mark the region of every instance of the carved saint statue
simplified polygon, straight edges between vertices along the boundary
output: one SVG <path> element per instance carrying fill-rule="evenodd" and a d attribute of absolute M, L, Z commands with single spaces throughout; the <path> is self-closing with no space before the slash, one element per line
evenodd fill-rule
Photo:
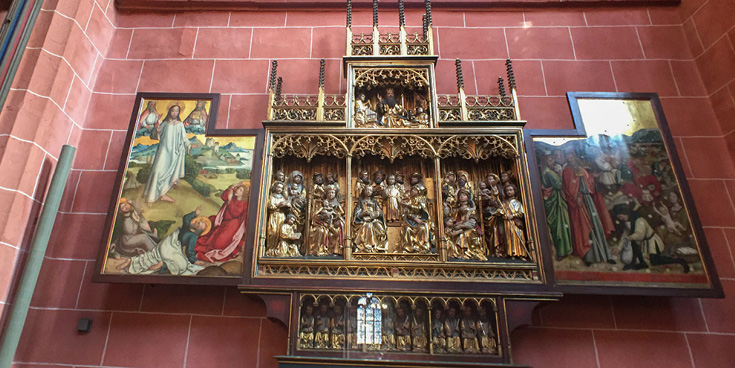
<path fill-rule="evenodd" d="M 395 97 L 395 91 L 391 88 L 387 88 L 385 98 L 379 98 L 380 100 L 377 107 L 378 125 L 389 128 L 398 128 L 406 126 L 406 118 L 407 112 L 402 105 L 398 103 Z"/>
<path fill-rule="evenodd" d="M 386 199 L 385 214 L 386 222 L 391 223 L 397 222 L 401 220 L 400 203 L 405 194 L 405 187 L 401 184 L 397 183 L 395 174 L 389 174 L 386 181 L 386 187 L 384 193 Z"/>
<path fill-rule="evenodd" d="M 385 351 L 394 351 L 396 348 L 396 338 L 395 321 L 394 314 L 395 312 L 390 306 L 389 309 L 384 310 L 382 316 L 382 344 L 381 348 Z"/>
<path fill-rule="evenodd" d="M 446 336 L 444 332 L 444 321 L 442 318 L 442 310 L 438 308 L 434 310 L 433 315 L 431 330 L 432 338 L 432 349 L 434 353 L 444 353 L 446 350 Z"/>
<path fill-rule="evenodd" d="M 370 101 L 366 97 L 365 93 L 358 93 L 358 97 L 355 102 L 354 117 L 355 127 L 374 127 L 377 122 L 377 117 L 376 113 L 372 108 Z"/>
<path fill-rule="evenodd" d="M 316 317 L 315 328 L 314 348 L 321 349 L 326 349 L 330 347 L 330 340 L 329 335 L 331 316 L 330 316 L 327 304 L 324 303 L 319 306 L 319 311 Z"/>
<path fill-rule="evenodd" d="M 284 182 L 277 181 L 273 184 L 267 205 L 268 215 L 268 221 L 266 235 L 266 255 L 279 257 L 285 255 L 280 252 L 279 244 L 280 242 L 280 230 L 286 218 L 286 214 L 290 208 L 291 204 L 284 194 Z"/>
<path fill-rule="evenodd" d="M 387 188 L 387 184 L 385 181 L 385 175 L 381 170 L 377 170 L 373 175 L 373 195 L 383 197 L 386 186 Z"/>
<path fill-rule="evenodd" d="M 504 228 L 506 236 L 506 243 L 505 256 L 511 258 L 527 259 L 529 256 L 526 246 L 526 239 L 524 231 L 524 212 L 522 204 L 516 198 L 516 186 L 510 183 L 504 185 L 506 199 L 503 203 L 503 208 L 505 213 L 504 220 Z"/>
<path fill-rule="evenodd" d="M 477 331 L 479 336 L 481 353 L 486 354 L 493 354 L 497 353 L 497 344 L 495 338 L 496 336 L 491 322 L 488 317 L 486 309 L 484 305 L 480 304 L 478 308 L 479 316 L 477 323 Z"/>
<path fill-rule="evenodd" d="M 453 221 L 452 226 L 452 231 L 448 233 L 453 245 L 462 256 L 462 258 L 473 260 L 487 260 L 484 247 L 483 241 L 478 231 L 478 226 L 476 216 L 476 208 L 474 203 L 471 198 L 471 194 L 469 190 L 465 188 L 461 188 L 458 192 L 458 201 L 456 207 L 450 211 L 450 217 Z"/>
<path fill-rule="evenodd" d="M 357 252 L 368 252 L 385 251 L 387 248 L 387 240 L 386 227 L 381 207 L 379 203 L 373 197 L 373 187 L 369 185 L 364 187 L 362 194 L 357 203 L 353 214 L 354 232 L 354 240 Z"/>
<path fill-rule="evenodd" d="M 333 173 L 327 173 L 326 176 L 326 185 L 334 187 L 336 190 L 336 195 L 339 196 L 340 192 L 340 186 L 338 180 L 337 174 Z"/>
<path fill-rule="evenodd" d="M 328 247 L 330 252 L 337 255 L 342 254 L 344 242 L 345 216 L 345 212 L 337 197 L 337 190 L 334 186 L 328 185 L 326 188 L 326 200 L 329 204 L 332 210 L 333 217 L 328 242 Z"/>
<path fill-rule="evenodd" d="M 329 201 L 325 199 L 318 207 L 318 211 L 313 213 L 312 216 L 309 232 L 309 248 L 308 255 L 323 256 L 330 254 L 330 235 L 337 230 L 333 229 L 333 225 L 335 217 L 334 211 Z"/>
<path fill-rule="evenodd" d="M 424 309 L 417 307 L 411 320 L 412 351 L 415 352 L 425 352 L 427 345 L 427 331 L 426 326 L 427 322 L 425 319 Z"/>
<path fill-rule="evenodd" d="M 446 351 L 449 353 L 461 353 L 462 351 L 460 336 L 461 333 L 460 328 L 460 318 L 456 314 L 456 310 L 454 307 L 450 307 L 448 311 L 447 317 L 444 323 L 444 332 L 446 343 Z"/>
<path fill-rule="evenodd" d="M 370 174 L 366 171 L 361 171 L 356 181 L 355 185 L 354 196 L 355 198 L 359 198 L 362 196 L 363 190 L 366 186 L 371 186 L 369 175 Z"/>
<path fill-rule="evenodd" d="M 403 306 L 399 305 L 396 309 L 396 318 L 394 323 L 395 329 L 395 346 L 397 350 L 402 351 L 411 351 L 411 318 L 406 312 Z"/>
<path fill-rule="evenodd" d="M 313 182 L 311 191 L 310 195 L 311 203 L 311 212 L 318 212 L 322 202 L 325 197 L 325 189 L 324 178 L 322 174 L 317 172 L 313 176 Z"/>
<path fill-rule="evenodd" d="M 332 318 L 330 322 L 330 330 L 331 338 L 330 336 L 331 346 L 334 349 L 343 349 L 345 342 L 345 317 L 341 305 L 334 305 L 334 312 Z"/>
<path fill-rule="evenodd" d="M 357 338 L 357 306 L 348 305 L 349 317 L 347 327 L 347 338 L 349 349 L 353 350 L 358 349 Z"/>
<path fill-rule="evenodd" d="M 504 195 L 499 185 L 500 178 L 495 174 L 488 174 L 485 182 L 479 182 L 478 185 L 480 192 L 481 207 L 485 234 L 484 232 L 488 256 L 495 257 L 504 257 L 504 228 L 503 224 L 504 212 L 502 201 Z"/>
<path fill-rule="evenodd" d="M 287 218 L 281 226 L 280 235 L 279 233 L 280 241 L 278 248 L 278 253 L 280 256 L 291 257 L 298 257 L 302 255 L 299 250 L 299 246 L 302 235 L 296 228 L 296 216 L 292 214 L 288 214 Z"/>
<path fill-rule="evenodd" d="M 310 304 L 305 307 L 304 315 L 300 318 L 299 341 L 299 348 L 304 349 L 310 349 L 314 347 L 314 335 L 315 319 L 313 315 L 313 308 Z"/>
<path fill-rule="evenodd" d="M 462 318 L 460 322 L 460 328 L 463 345 L 464 353 L 479 353 L 479 347 L 477 335 L 477 321 L 473 318 L 472 314 L 472 310 L 469 306 L 465 306 L 463 310 L 463 314 Z"/>
<path fill-rule="evenodd" d="M 443 207 L 444 215 L 447 216 L 452 208 L 456 206 L 456 197 L 458 188 L 457 186 L 455 173 L 449 170 L 442 181 L 442 191 Z"/>
<path fill-rule="evenodd" d="M 427 206 L 427 200 L 426 196 L 427 192 L 426 188 L 423 184 L 419 183 L 411 187 L 409 199 L 401 203 L 403 210 L 403 219 L 401 233 L 401 248 L 403 252 L 410 253 L 429 253 L 431 249 L 431 234 L 430 223 L 431 221 Z"/>

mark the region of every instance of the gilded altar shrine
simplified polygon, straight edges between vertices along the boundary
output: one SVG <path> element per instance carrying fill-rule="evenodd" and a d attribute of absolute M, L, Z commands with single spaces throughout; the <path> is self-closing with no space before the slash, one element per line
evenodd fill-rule
<path fill-rule="evenodd" d="M 282 366 L 326 364 L 324 359 L 336 359 L 341 362 L 382 357 L 395 362 L 429 361 L 495 364 L 511 364 L 506 298 L 511 290 L 524 291 L 511 299 L 533 305 L 541 300 L 554 300 L 558 295 L 547 291 L 526 156 L 512 63 L 509 59 L 497 82 L 498 94 L 490 96 L 465 95 L 461 60 L 456 60 L 457 93 L 439 94 L 436 88 L 436 60 L 433 46 L 431 4 L 427 0 L 422 33 L 406 33 L 403 2 L 399 2 L 399 33 L 380 33 L 375 2 L 373 33 L 352 34 L 350 1 L 348 5 L 344 65 L 347 88 L 345 95 L 329 95 L 324 92 L 324 60 L 321 64 L 318 90 L 315 95 L 290 95 L 282 92 L 286 82 L 278 74 L 278 67 L 287 67 L 287 62 L 272 61 L 267 112 L 255 233 L 245 291 L 287 293 L 290 298 L 288 318 L 291 332 L 288 357 L 281 357 Z"/>

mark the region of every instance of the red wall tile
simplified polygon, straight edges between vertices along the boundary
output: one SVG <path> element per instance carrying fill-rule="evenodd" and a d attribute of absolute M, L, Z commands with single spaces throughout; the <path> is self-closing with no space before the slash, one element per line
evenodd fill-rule
<path fill-rule="evenodd" d="M 639 40 L 634 27 L 596 27 L 592 28 L 575 28 L 571 29 L 573 41 L 576 53 L 577 59 L 639 59 L 643 57 Z"/>
<path fill-rule="evenodd" d="M 554 96 L 563 96 L 569 91 L 615 91 L 615 84 L 609 62 L 605 61 L 543 61 L 543 68 L 548 94 Z"/>
<path fill-rule="evenodd" d="M 572 295 L 568 295 L 563 297 L 561 301 L 548 304 L 538 309 L 544 327 L 587 328 L 614 328 L 615 324 L 612 305 L 608 296 Z"/>
<path fill-rule="evenodd" d="M 703 299 L 701 300 L 707 324 L 710 332 L 731 333 L 735 333 L 735 319 L 732 318 L 732 312 L 735 307 L 735 300 L 732 296 L 735 291 L 735 280 L 721 280 L 724 292 L 730 298 L 720 299 Z"/>
<path fill-rule="evenodd" d="M 707 95 L 705 87 L 699 74 L 698 67 L 694 61 L 687 61 L 671 60 L 670 63 L 678 89 L 681 96 L 703 96 Z"/>
<path fill-rule="evenodd" d="M 116 29 L 112 37 L 111 38 L 107 53 L 105 56 L 107 58 L 126 58 L 132 38 L 133 30 L 131 29 L 124 29 Z"/>
<path fill-rule="evenodd" d="M 110 171 L 82 171 L 77 189 L 74 203 L 72 207 L 72 212 L 101 213 L 107 213 L 112 198 L 112 194 L 115 178 L 117 173 Z"/>
<path fill-rule="evenodd" d="M 174 27 L 225 27 L 228 25 L 228 21 L 230 17 L 230 12 L 185 12 L 183 13 L 177 13 L 174 22 Z"/>
<path fill-rule="evenodd" d="M 179 368 L 183 366 L 187 342 L 191 316 L 183 315 L 136 313 L 115 313 L 112 319 L 103 364 L 111 366 L 125 366 L 141 368 Z"/>
<path fill-rule="evenodd" d="M 96 47 L 103 55 L 106 53 L 111 41 L 112 36 L 115 31 L 114 27 L 103 13 L 103 10 L 95 6 L 92 11 L 90 19 L 85 32 Z"/>
<path fill-rule="evenodd" d="M 503 59 L 509 57 L 506 50 L 505 37 L 502 29 L 470 29 L 440 28 L 438 31 L 438 54 L 443 58 L 452 59 L 459 58 L 474 59 L 497 58 Z"/>
<path fill-rule="evenodd" d="M 652 24 L 657 25 L 681 25 L 682 20 L 677 12 L 675 7 L 666 6 L 668 7 L 652 7 L 648 8 L 648 11 Z"/>
<path fill-rule="evenodd" d="M 718 228 L 704 228 L 708 246 L 716 267 L 719 277 L 735 278 L 735 262 L 733 259 L 732 251 L 730 246 L 724 229 Z"/>
<path fill-rule="evenodd" d="M 232 95 L 228 128 L 233 129 L 257 129 L 262 128 L 262 122 L 266 117 L 268 94 L 262 94 L 260 95 Z"/>
<path fill-rule="evenodd" d="M 19 346 L 15 356 L 15 361 L 28 362 L 43 362 L 67 364 L 92 365 L 100 365 L 105 347 L 111 313 L 105 312 L 58 310 L 42 310 L 30 309 L 28 315 Z M 77 321 L 81 318 L 93 319 L 92 330 L 86 334 L 79 334 L 76 329 Z"/>
<path fill-rule="evenodd" d="M 258 317 L 265 317 L 266 313 L 266 308 L 264 302 L 259 298 L 257 296 L 240 293 L 235 287 L 228 287 L 226 290 L 224 308 L 224 315 L 229 316 Z"/>
<path fill-rule="evenodd" d="M 78 300 L 78 309 L 85 309 L 119 311 L 139 311 L 142 301 L 144 285 L 140 284 L 108 283 L 95 283 L 91 282 L 93 274 L 97 266 L 95 262 L 87 262 L 87 266 L 80 292 Z"/>
<path fill-rule="evenodd" d="M 246 366 L 245 362 L 257 362 L 258 345 L 266 342 L 258 339 L 262 336 L 260 332 L 261 319 L 222 317 L 214 317 L 194 316 L 191 323 L 191 327 L 186 364 L 186 368 L 200 368 L 234 366 Z M 280 343 L 285 347 L 285 339 Z M 267 331 L 266 335 L 270 335 Z"/>
<path fill-rule="evenodd" d="M 287 351 L 288 332 L 285 326 L 280 323 L 272 321 L 268 319 L 262 319 L 260 348 L 259 359 L 260 367 L 270 367 L 274 368 L 278 367 L 277 361 L 272 357 L 279 355 L 285 355 Z"/>
<path fill-rule="evenodd" d="M 288 12 L 286 22 L 286 26 L 290 27 L 299 26 L 313 26 L 317 21 L 320 26 L 346 26 L 346 12 L 342 11 L 317 11 L 315 12 Z"/>
<path fill-rule="evenodd" d="M 247 28 L 239 29 L 217 28 L 201 28 L 197 36 L 194 57 L 197 58 L 248 58 L 250 51 L 251 34 L 252 30 Z"/>
<path fill-rule="evenodd" d="M 116 18 L 117 20 L 117 27 L 124 28 L 153 27 L 171 27 L 173 24 L 175 15 L 171 13 L 134 13 L 136 14 L 128 13 L 119 13 Z"/>
<path fill-rule="evenodd" d="M 717 118 L 711 108 L 710 101 L 706 98 L 662 98 L 661 101 L 663 107 L 667 122 L 673 136 L 721 136 L 722 133 L 717 124 L 701 124 L 702 121 L 716 121 Z"/>
<path fill-rule="evenodd" d="M 345 38 L 346 32 L 339 28 L 324 27 L 326 28 L 313 28 L 312 39 L 312 58 L 339 58 L 345 55 L 346 51 L 346 42 Z"/>
<path fill-rule="evenodd" d="M 520 97 L 519 102 L 521 118 L 529 122 L 525 126 L 526 129 L 573 129 L 574 126 L 566 97 Z"/>
<path fill-rule="evenodd" d="M 117 93 L 134 94 L 138 85 L 138 81 L 143 65 L 143 61 L 113 60 L 105 60 L 100 67 L 94 87 L 95 92 Z"/>
<path fill-rule="evenodd" d="M 96 93 L 91 95 L 88 108 L 84 122 L 84 127 L 88 129 L 120 129 L 127 130 L 130 124 L 130 119 L 135 100 L 135 95 L 115 95 Z M 119 111 L 121 113 L 111 114 L 110 111 Z M 141 90 L 144 91 L 152 91 L 150 90 Z"/>
<path fill-rule="evenodd" d="M 692 352 L 692 357 L 695 367 L 725 368 L 731 366 L 733 361 L 735 361 L 735 349 L 731 349 L 735 344 L 735 336 L 711 334 L 687 334 L 688 342 Z"/>
<path fill-rule="evenodd" d="M 178 92 L 183 91 L 192 92 L 208 92 L 210 89 L 214 61 L 206 60 L 164 60 L 159 61 L 146 61 L 144 65 L 138 89 L 139 92 Z"/>
<path fill-rule="evenodd" d="M 514 362 L 518 364 L 524 364 L 535 367 L 554 368 L 566 368 L 570 367 L 581 368 L 592 368 L 597 367 L 595 345 L 591 330 L 560 329 L 542 328 L 521 328 L 511 334 Z"/>
<path fill-rule="evenodd" d="M 589 10 L 585 11 L 585 15 L 588 25 L 592 26 L 611 25 L 641 25 L 650 24 L 650 19 L 646 10 L 647 9 L 611 9 Z"/>
<path fill-rule="evenodd" d="M 594 331 L 595 341 L 598 352 L 600 368 L 635 367 L 639 367 L 653 363 L 659 367 L 682 368 L 691 368 L 691 364 L 685 337 L 683 333 L 675 333 L 644 331 Z"/>
<path fill-rule="evenodd" d="M 696 59 L 703 82 L 709 93 L 712 93 L 726 85 L 735 78 L 735 52 L 727 38 L 722 38 L 708 49 L 700 56 Z"/>
<path fill-rule="evenodd" d="M 678 96 L 679 94 L 672 70 L 668 61 L 650 60 L 652 61 L 615 61 L 611 62 L 616 84 L 619 91 L 634 92 L 656 92 L 661 96 Z"/>
<path fill-rule="evenodd" d="M 702 7 L 694 14 L 692 18 L 695 24 L 699 35 L 703 43 L 705 48 L 709 47 L 724 34 L 731 29 L 735 15 L 735 3 L 730 0 L 709 0 L 704 2 Z"/>
<path fill-rule="evenodd" d="M 564 27 L 556 28 L 535 28 L 512 28 L 506 29 L 506 35 L 511 59 L 575 59 L 574 55 L 569 28 Z"/>
<path fill-rule="evenodd" d="M 0 301 L 7 302 L 8 293 L 14 274 L 14 268 L 17 256 L 19 251 L 12 247 L 4 244 L 0 244 Z M 0 200 L 3 205 L 6 204 L 6 198 L 10 193 L 6 191 L 0 191 Z"/>
<path fill-rule="evenodd" d="M 727 148 L 724 140 L 720 138 L 696 137 L 697 138 L 682 138 L 686 154 L 693 171 L 693 176 L 697 178 L 731 178 L 735 177 L 735 170 L 732 165 L 732 162 L 728 160 L 712 160 L 712 157 L 716 157 L 721 152 L 725 152 Z"/>
<path fill-rule="evenodd" d="M 187 58 L 191 57 L 194 49 L 194 44 L 197 37 L 197 30 L 189 28 L 176 28 L 174 29 L 137 29 L 134 31 L 128 55 L 128 58 L 137 59 L 156 59 L 179 58 Z"/>
<path fill-rule="evenodd" d="M 705 180 L 687 179 L 692 192 L 698 214 L 702 223 L 708 226 L 720 226 L 731 227 L 735 226 L 735 212 L 731 206 L 722 206 L 722 195 L 727 190 L 722 180 Z"/>
<path fill-rule="evenodd" d="M 38 281 L 31 303 L 32 307 L 60 308 L 72 309 L 76 307 L 76 303 L 79 289 L 85 271 L 86 261 L 59 260 L 46 258 L 43 262 Z M 65 287 L 59 287 L 59 280 L 63 280 Z"/>
<path fill-rule="evenodd" d="M 548 10 L 528 11 L 524 12 L 526 25 L 531 27 L 536 26 L 586 26 L 584 12 L 572 10 L 561 10 L 555 9 L 553 10 Z"/>
<path fill-rule="evenodd" d="M 253 34 L 251 58 L 304 58 L 310 57 L 311 45 L 311 30 L 303 28 L 254 28 Z"/>
<path fill-rule="evenodd" d="M 515 11 L 477 12 L 464 12 L 464 25 L 467 27 L 519 27 L 524 25 L 523 21 L 524 19 L 523 13 Z"/>
<path fill-rule="evenodd" d="M 224 60 L 222 61 L 217 61 L 214 71 L 212 86 L 212 92 L 231 93 L 266 93 L 270 69 L 270 63 L 266 60 Z"/>
<path fill-rule="evenodd" d="M 72 259 L 95 259 L 105 231 L 105 224 L 106 216 L 102 214 L 92 214 L 62 213 L 57 215 L 53 231 L 50 238 L 48 249 L 46 255 L 50 257 Z M 70 188 L 70 193 L 73 193 L 76 188 L 76 182 L 75 180 Z M 80 238 L 80 234 L 84 234 L 84 237 Z"/>
<path fill-rule="evenodd" d="M 286 12 L 236 12 L 231 12 L 229 27 L 260 27 L 264 26 L 273 27 L 284 26 L 286 19 Z"/>
<path fill-rule="evenodd" d="M 525 61 L 514 60 L 512 64 L 517 85 L 517 93 L 521 96 L 542 96 L 546 95 L 545 83 L 541 65 L 542 61 Z M 498 94 L 496 79 L 502 76 L 507 86 L 507 75 L 505 71 L 505 61 L 499 60 L 495 61 L 473 61 L 477 83 L 478 93 L 483 94 Z"/>
<path fill-rule="evenodd" d="M 612 302 L 615 313 L 615 326 L 619 329 L 671 331 L 707 331 L 700 305 L 698 299 L 649 297 L 633 296 L 612 297 Z"/>
<path fill-rule="evenodd" d="M 692 59 L 692 54 L 686 40 L 682 27 L 677 26 L 639 26 L 637 29 L 646 58 L 659 59 Z"/>
<path fill-rule="evenodd" d="M 148 312 L 175 313 L 192 313 L 208 315 L 221 315 L 224 303 L 224 287 L 206 286 L 176 285 L 148 285 L 145 289 L 143 300 L 141 306 L 141 311 Z"/>

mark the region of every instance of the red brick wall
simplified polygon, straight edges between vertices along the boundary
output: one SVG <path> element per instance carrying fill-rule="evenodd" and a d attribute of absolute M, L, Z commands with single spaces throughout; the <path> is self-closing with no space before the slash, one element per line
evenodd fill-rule
<path fill-rule="evenodd" d="M 265 115 L 268 60 L 278 57 L 285 93 L 315 93 L 318 80 L 318 58 L 327 58 L 327 93 L 344 92 L 340 58 L 344 51 L 344 13 L 332 12 L 117 14 L 106 1 L 88 2 L 86 21 L 71 21 L 72 35 L 49 31 L 39 34 L 29 55 L 64 55 L 74 71 L 72 82 L 62 83 L 63 73 L 45 74 L 38 67 L 31 70 L 29 93 L 65 112 L 62 116 L 73 122 L 65 131 L 80 147 L 16 360 L 25 368 L 44 362 L 59 366 L 194 367 L 274 367 L 271 355 L 285 353 L 286 329 L 264 318 L 264 306 L 231 288 L 92 284 L 90 278 L 118 162 L 136 92 L 222 92 L 219 127 L 257 128 Z M 574 296 L 538 309 L 532 326 L 513 333 L 515 361 L 541 367 L 725 367 L 735 360 L 735 321 L 728 313 L 735 305 L 735 266 L 730 245 L 735 246 L 735 174 L 727 144 L 734 129 L 724 92 L 733 93 L 733 16 L 727 15 L 735 0 L 686 1 L 678 8 L 569 9 L 496 12 L 434 12 L 439 60 L 438 93 L 454 93 L 454 58 L 463 58 L 467 93 L 492 93 L 506 57 L 514 58 L 523 115 L 529 127 L 568 128 L 572 125 L 564 93 L 568 91 L 655 91 L 660 94 L 728 299 L 720 300 Z M 33 121 L 30 117 L 14 122 L 3 113 L 11 141 Z M 85 30 L 92 47 L 69 45 L 61 51 L 55 47 Z M 50 5 L 50 28 L 76 17 Z M 90 335 L 76 335 L 74 327 L 80 317 L 95 319 Z M 370 30 L 371 15 L 357 12 L 353 20 L 357 32 Z M 28 109 L 31 103 L 14 96 L 7 105 Z M 420 15 L 412 10 L 407 16 L 408 25 L 420 25 Z M 396 14 L 381 13 L 381 22 L 397 24 Z M 94 62 L 70 62 L 80 55 L 95 55 Z"/>

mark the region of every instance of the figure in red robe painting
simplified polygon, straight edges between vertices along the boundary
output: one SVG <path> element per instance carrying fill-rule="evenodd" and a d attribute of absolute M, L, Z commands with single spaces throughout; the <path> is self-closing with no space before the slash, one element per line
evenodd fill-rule
<path fill-rule="evenodd" d="M 221 197 L 224 203 L 216 216 L 210 216 L 210 220 L 213 225 L 211 232 L 204 236 L 200 236 L 195 247 L 197 259 L 208 262 L 223 262 L 234 258 L 239 254 L 245 233 L 248 204 L 246 200 L 244 200 L 245 188 L 242 183 L 232 185 L 222 193 Z"/>
<path fill-rule="evenodd" d="M 594 179 L 590 173 L 583 167 L 573 150 L 568 150 L 566 156 L 569 164 L 563 171 L 562 176 L 564 197 L 567 203 L 572 227 L 572 241 L 574 252 L 588 265 L 601 262 L 616 263 L 611 258 L 610 250 L 606 239 L 608 232 L 604 224 L 603 216 L 610 217 L 606 207 L 598 208 L 598 203 L 595 199 L 596 193 Z"/>

